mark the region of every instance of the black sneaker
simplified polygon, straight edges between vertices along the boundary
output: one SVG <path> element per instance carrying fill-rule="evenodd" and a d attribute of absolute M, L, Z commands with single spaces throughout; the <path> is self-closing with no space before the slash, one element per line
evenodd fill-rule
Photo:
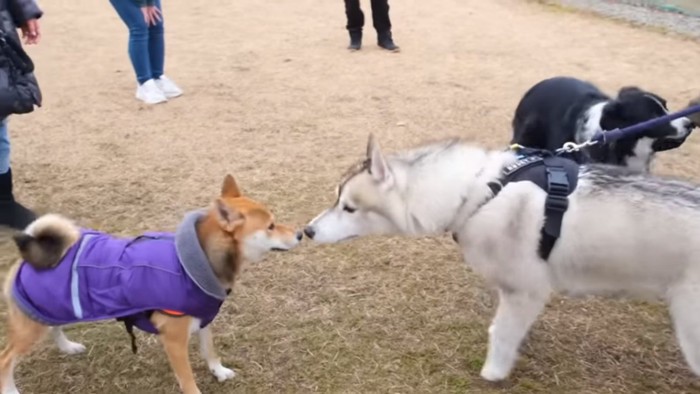
<path fill-rule="evenodd" d="M 361 49 L 362 41 L 362 30 L 358 30 L 360 31 L 351 31 L 349 32 L 350 36 L 350 43 L 348 47 L 349 50 L 359 50 Z"/>
<path fill-rule="evenodd" d="M 394 42 L 392 36 L 391 31 L 384 32 L 378 33 L 378 45 L 382 48 L 393 52 L 397 52 L 400 48 Z"/>
<path fill-rule="evenodd" d="M 36 219 L 36 215 L 30 210 L 25 207 L 21 204 L 15 201 L 0 201 L 0 225 L 19 230 L 23 230 Z"/>
<path fill-rule="evenodd" d="M 36 215 L 32 211 L 15 201 L 13 193 L 13 184 L 12 169 L 7 172 L 0 175 L 0 226 L 8 226 L 15 229 L 24 230 L 30 223 L 36 219 Z"/>

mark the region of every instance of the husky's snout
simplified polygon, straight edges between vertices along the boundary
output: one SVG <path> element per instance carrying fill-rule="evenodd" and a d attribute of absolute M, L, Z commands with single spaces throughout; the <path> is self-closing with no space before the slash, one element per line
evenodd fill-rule
<path fill-rule="evenodd" d="M 304 228 L 303 232 L 308 238 L 313 240 L 314 236 L 315 236 L 316 232 L 313 227 L 309 225 Z"/>

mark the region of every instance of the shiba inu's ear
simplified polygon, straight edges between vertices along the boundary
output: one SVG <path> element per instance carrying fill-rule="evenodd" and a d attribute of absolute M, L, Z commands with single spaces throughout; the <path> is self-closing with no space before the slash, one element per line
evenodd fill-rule
<path fill-rule="evenodd" d="M 227 174 L 224 179 L 222 187 L 221 197 L 236 198 L 241 197 L 242 194 L 235 180 L 231 174 Z"/>
<path fill-rule="evenodd" d="M 234 208 L 229 206 L 225 201 L 221 199 L 217 199 L 215 202 L 215 209 L 218 221 L 222 229 L 227 232 L 231 233 L 238 227 L 244 224 L 245 220 L 244 216 L 240 212 Z"/>
<path fill-rule="evenodd" d="M 369 136 L 367 148 L 367 157 L 370 161 L 369 172 L 377 182 L 386 183 L 391 181 L 391 174 L 380 148 L 379 144 L 372 133 Z"/>

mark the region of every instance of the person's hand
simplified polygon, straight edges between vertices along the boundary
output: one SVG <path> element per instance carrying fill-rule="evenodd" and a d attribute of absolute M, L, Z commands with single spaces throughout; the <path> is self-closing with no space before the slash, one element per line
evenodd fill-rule
<path fill-rule="evenodd" d="M 31 45 L 32 44 L 38 44 L 41 36 L 39 22 L 37 19 L 29 19 L 25 24 L 21 26 L 22 36 L 25 40 L 25 44 Z"/>
<path fill-rule="evenodd" d="M 156 24 L 162 20 L 162 15 L 160 10 L 155 6 L 148 6 L 140 8 L 143 14 L 145 22 L 149 26 Z"/>

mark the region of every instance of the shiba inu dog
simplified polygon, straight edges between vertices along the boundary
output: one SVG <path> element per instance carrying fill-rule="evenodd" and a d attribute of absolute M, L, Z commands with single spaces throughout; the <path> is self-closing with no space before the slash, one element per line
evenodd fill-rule
<path fill-rule="evenodd" d="M 320 243 L 335 243 L 353 238 L 379 234 L 422 235 L 453 233 L 467 263 L 499 292 L 499 304 L 489 330 L 488 353 L 480 375 L 491 382 L 508 378 L 516 361 L 520 344 L 552 294 L 646 297 L 661 299 L 668 304 L 678 342 L 692 371 L 700 376 L 700 248 L 700 185 L 638 172 L 621 166 L 591 164 L 578 168 L 577 186 L 567 198 L 568 208 L 563 216 L 560 235 L 546 260 L 539 251 L 545 222 L 548 193 L 532 181 L 524 180 L 502 184 L 503 174 L 522 160 L 512 151 L 489 151 L 455 139 L 385 156 L 374 139 L 370 137 L 366 158 L 347 172 L 340 182 L 335 203 L 308 223 L 304 231 L 308 237 Z M 494 193 L 493 184 L 500 184 L 502 188 Z"/>
<path fill-rule="evenodd" d="M 7 276 L 4 292 L 8 304 L 7 345 L 0 355 L 0 386 L 2 394 L 19 393 L 12 374 L 19 357 L 25 355 L 49 332 L 60 350 L 70 354 L 84 352 L 85 346 L 67 339 L 60 326 L 71 323 L 115 319 L 124 321 L 130 334 L 133 326 L 159 336 L 182 391 L 187 394 L 200 393 L 189 362 L 188 343 L 192 333 L 198 333 L 202 355 L 212 373 L 221 381 L 235 377 L 234 371 L 223 366 L 215 349 L 209 324 L 215 317 L 245 263 L 260 261 L 270 250 L 286 251 L 299 245 L 303 234 L 289 226 L 275 223 L 274 215 L 262 204 L 244 196 L 232 176 L 226 175 L 220 197 L 216 198 L 209 209 L 187 214 L 175 233 L 146 233 L 134 238 L 118 238 L 95 230 L 80 228 L 64 217 L 52 214 L 40 217 L 14 238 L 22 257 Z"/>

